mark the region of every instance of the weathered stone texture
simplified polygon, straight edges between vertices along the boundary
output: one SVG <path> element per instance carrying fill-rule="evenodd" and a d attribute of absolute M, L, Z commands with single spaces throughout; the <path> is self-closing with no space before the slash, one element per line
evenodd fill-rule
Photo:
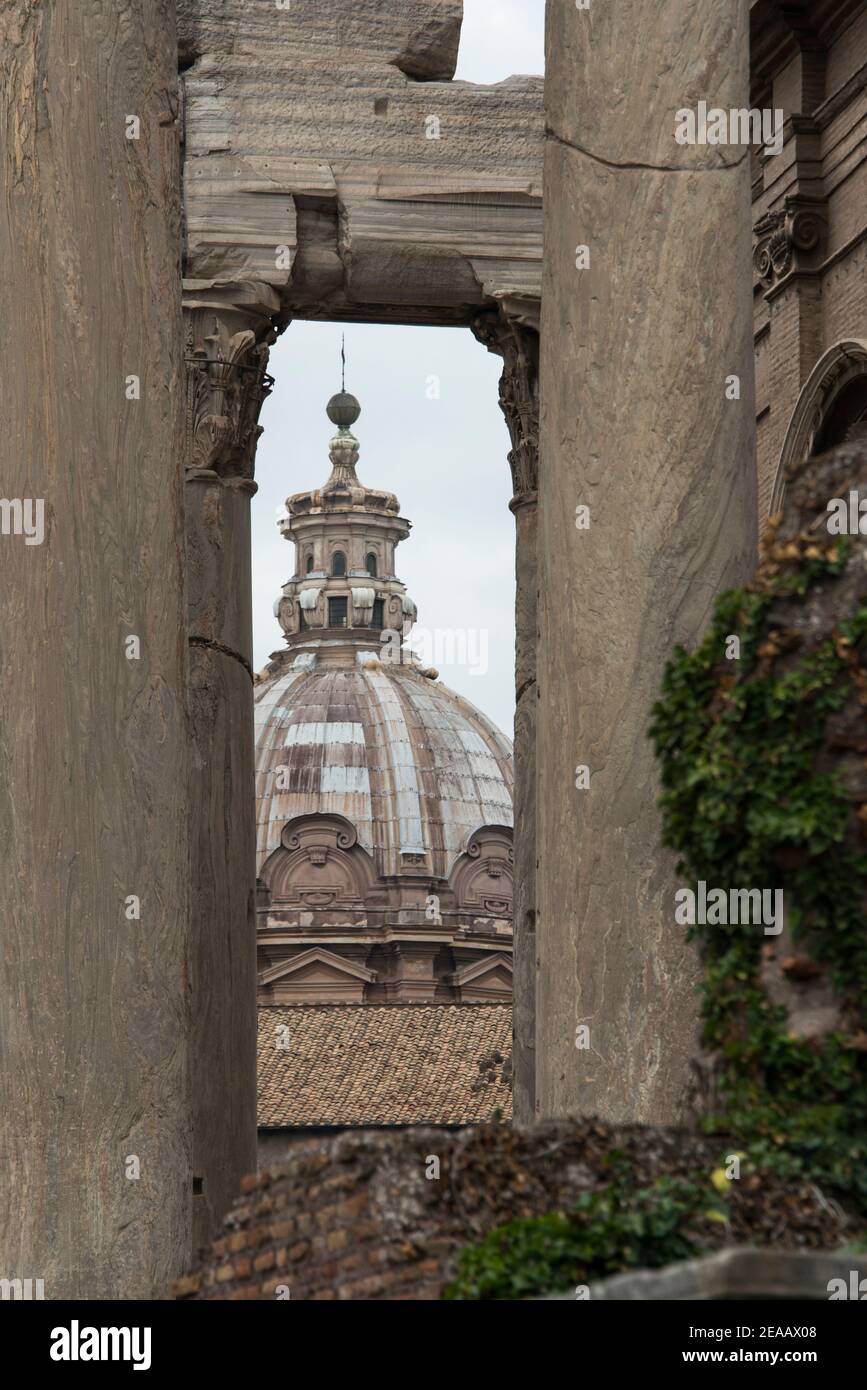
<path fill-rule="evenodd" d="M 249 487 L 218 478 L 194 477 L 187 485 L 188 616 L 190 644 L 190 706 L 192 734 L 190 847 L 192 888 L 190 969 L 193 1016 L 190 1104 L 194 1174 L 203 1180 L 201 1193 L 194 1205 L 194 1248 L 206 1242 L 227 1209 L 255 1152 L 255 847 L 252 709 Z"/>
<path fill-rule="evenodd" d="M 357 59 L 368 57 L 394 65 L 409 76 L 422 80 L 448 80 L 453 77 L 457 60 L 464 0 L 365 0 L 354 0 L 350 6 L 336 3 L 314 5 L 302 0 L 293 0 L 281 7 L 273 0 L 222 0 L 218 6 L 211 0 L 178 0 L 179 46 L 183 63 L 191 61 L 207 48 L 265 54 L 287 37 L 286 23 L 293 23 L 289 36 L 301 34 L 312 59 L 331 63 L 337 48 L 353 53 Z"/>
<path fill-rule="evenodd" d="M 266 371 L 271 330 L 266 320 L 261 343 L 245 314 L 224 307 L 218 297 L 214 303 L 185 300 L 187 389 L 186 492 L 187 627 L 189 645 L 192 748 L 190 795 L 191 901 L 190 982 L 192 1007 L 190 1112 L 195 1177 L 201 1182 L 194 1208 L 194 1241 L 197 1247 L 210 1237 L 255 1157 L 255 825 L 252 714 L 252 633 L 250 500 L 256 489 L 252 477 L 260 406 L 269 389 Z"/>
<path fill-rule="evenodd" d="M 867 1261 L 852 1254 L 811 1253 L 743 1248 L 731 1248 L 699 1259 L 684 1261 L 661 1270 L 645 1270 L 618 1275 L 590 1286 L 589 1301 L 793 1301 L 827 1301 L 833 1279 L 847 1289 L 867 1275 Z M 560 1297 L 574 1301 L 574 1291 Z"/>
<path fill-rule="evenodd" d="M 512 442 L 509 459 L 514 491 L 510 506 L 516 521 L 516 629 L 514 754 L 515 764 L 514 843 L 513 954 L 514 1027 L 513 1032 L 514 1113 L 518 1124 L 530 1124 L 535 1118 L 536 1059 L 535 1050 L 536 1004 L 536 738 L 538 609 L 537 516 L 539 437 L 539 338 L 535 329 L 511 322 L 502 312 L 480 314 L 474 322 L 474 333 L 493 352 L 502 356 L 504 365 L 500 383 L 500 401 Z"/>
<path fill-rule="evenodd" d="M 460 1249 L 510 1221 L 574 1209 L 580 1198 L 607 1189 L 615 1160 L 629 1164 L 638 1190 L 659 1180 L 707 1174 L 707 1186 L 728 1138 L 638 1127 L 614 1128 L 589 1120 L 577 1125 L 544 1125 L 520 1132 L 503 1125 L 453 1131 L 418 1127 L 396 1132 L 353 1131 L 334 1137 L 299 1137 L 286 1160 L 243 1180 L 240 1196 L 200 1264 L 174 1286 L 177 1299 L 202 1300 L 436 1300 L 453 1277 Z M 714 1251 L 734 1241 L 784 1249 L 821 1250 L 858 1237 L 860 1228 L 808 1181 L 762 1172 L 730 1185 L 728 1223 L 707 1220 L 694 1232 L 698 1249 Z M 431 1156 L 439 1159 L 439 1177 L 428 1177 Z M 772 1252 L 762 1252 L 766 1270 L 771 1268 Z"/>
<path fill-rule="evenodd" d="M 477 308 L 496 299 L 537 321 L 541 273 L 542 79 L 527 77 L 487 87 L 447 82 L 454 69 L 462 7 L 458 0 L 410 0 L 394 5 L 344 0 L 323 7 L 318 0 L 294 0 L 289 10 L 277 10 L 270 0 L 228 0 L 217 17 L 205 0 L 181 0 L 182 43 L 192 65 L 185 74 L 187 277 L 192 282 L 258 281 L 279 289 L 285 312 L 303 317 L 468 323 Z M 289 264 L 277 266 L 278 246 Z"/>
<path fill-rule="evenodd" d="M 681 1115 L 695 1033 L 695 964 L 674 924 L 673 860 L 660 852 L 655 775 L 645 729 L 671 644 L 696 639 L 718 591 L 750 574 L 755 546 L 754 392 L 749 303 L 749 187 L 747 153 L 743 148 L 677 145 L 674 112 L 704 99 L 724 107 L 745 105 L 748 66 L 746 0 L 684 5 L 623 0 L 588 12 L 551 4 L 548 10 L 546 213 L 541 375 L 542 403 L 539 503 L 539 682 L 537 766 L 537 1109 L 544 1115 L 597 1112 L 609 1119 L 670 1122 Z M 740 378 L 740 400 L 725 399 L 726 377 Z M 590 1049 L 576 1048 L 576 1026 L 590 1026 Z M 590 529 L 575 529 L 578 505 L 590 507 Z M 574 769 L 590 768 L 590 789 L 576 789 Z M 577 246 L 590 247 L 590 268 L 576 269 Z"/>
<path fill-rule="evenodd" d="M 0 862 L 3 884 L 3 948 L 0 969 L 0 1163 L 6 1195 L 0 1220 L 0 1276 L 43 1278 L 47 1298 L 159 1298 L 189 1259 L 191 1190 L 187 1100 L 187 818 L 182 493 L 183 420 L 177 62 L 172 0 L 15 2 L 0 6 L 0 335 L 4 497 L 45 499 L 45 540 L 31 547 L 13 533 L 0 536 L 4 616 L 0 652 Z M 140 897 L 140 921 L 125 915 L 128 896 Z M 140 399 L 127 399 L 126 376 L 140 379 Z M 140 657 L 127 660 L 125 641 L 139 637 Z M 129 115 L 140 118 L 139 138 L 126 138 Z M 137 1181 L 128 1166 L 133 1155 L 141 1164 Z"/>

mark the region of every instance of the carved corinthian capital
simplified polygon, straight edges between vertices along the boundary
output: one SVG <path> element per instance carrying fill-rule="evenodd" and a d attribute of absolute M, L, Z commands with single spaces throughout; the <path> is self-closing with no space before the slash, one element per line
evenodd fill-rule
<path fill-rule="evenodd" d="M 272 379 L 266 372 L 270 345 L 276 337 L 270 326 L 261 337 L 261 320 L 251 322 L 239 308 L 196 304 L 185 308 L 186 334 L 187 433 L 186 462 L 188 478 L 212 474 L 252 483 L 256 442 L 262 431 L 258 421 L 261 405 L 271 391 Z"/>
<path fill-rule="evenodd" d="M 508 455 L 514 490 L 513 506 L 535 501 L 537 488 L 539 433 L 539 336 L 535 328 L 519 322 L 500 309 L 478 314 L 472 325 L 475 336 L 492 352 L 502 357 L 504 365 L 500 383 L 500 402 L 513 446 Z"/>

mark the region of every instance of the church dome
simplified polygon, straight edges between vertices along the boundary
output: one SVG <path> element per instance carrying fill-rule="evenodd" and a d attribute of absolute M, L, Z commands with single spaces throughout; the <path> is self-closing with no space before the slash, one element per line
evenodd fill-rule
<path fill-rule="evenodd" d="M 413 667 L 380 662 L 375 652 L 356 651 L 354 664 L 318 667 L 304 656 L 256 688 L 257 847 L 259 872 L 279 845 L 286 822 L 308 813 L 342 816 L 354 827 L 359 843 L 371 856 L 380 875 L 396 875 L 409 871 L 447 878 L 475 832 L 485 825 L 512 826 L 513 771 L 510 743 L 475 706 Z"/>
<path fill-rule="evenodd" d="M 255 681 L 259 998 L 262 1005 L 501 1003 L 511 998 L 512 904 L 512 757 L 510 741 L 473 705 L 438 682 L 435 670 L 423 668 L 410 646 L 417 609 L 395 571 L 395 550 L 411 531 L 394 494 L 361 484 L 356 472 L 359 445 L 345 423 L 361 409 L 353 397 L 331 400 L 328 415 L 340 428 L 330 445 L 331 474 L 325 485 L 287 497 L 282 532 L 295 546 L 295 568 L 275 608 L 287 643 Z"/>

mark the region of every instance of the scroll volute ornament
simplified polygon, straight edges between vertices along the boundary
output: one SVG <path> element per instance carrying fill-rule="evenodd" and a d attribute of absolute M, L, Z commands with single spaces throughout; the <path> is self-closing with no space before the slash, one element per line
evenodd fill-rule
<path fill-rule="evenodd" d="M 291 635 L 298 631 L 300 627 L 297 610 L 297 604 L 291 594 L 284 594 L 278 601 L 276 608 L 276 615 L 281 628 L 284 634 Z"/>
<path fill-rule="evenodd" d="M 783 279 L 794 269 L 810 268 L 822 249 L 825 240 L 826 220 L 823 209 L 824 203 L 807 203 L 790 197 L 786 199 L 783 209 L 769 212 L 757 222 L 754 228 L 755 245 L 753 255 L 754 271 L 759 281 L 768 289 Z"/>

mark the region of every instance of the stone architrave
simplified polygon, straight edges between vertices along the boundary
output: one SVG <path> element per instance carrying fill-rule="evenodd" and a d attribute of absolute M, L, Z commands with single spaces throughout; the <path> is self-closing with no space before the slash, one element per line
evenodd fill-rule
<path fill-rule="evenodd" d="M 551 2 L 547 16 L 545 258 L 541 344 L 541 419 L 538 528 L 539 612 L 537 736 L 537 1110 L 541 1115 L 598 1114 L 610 1121 L 674 1122 L 682 1117 L 696 1038 L 696 964 L 674 919 L 675 863 L 661 851 L 655 768 L 646 730 L 665 662 L 675 642 L 695 642 L 717 593 L 752 573 L 756 540 L 749 149 L 741 144 L 679 144 L 675 138 L 679 110 L 748 108 L 748 0 L 666 0 L 596 5 L 590 9 Z M 589 788 L 576 787 L 581 766 L 589 768 Z"/>
<path fill-rule="evenodd" d="M 541 186 L 544 134 L 541 77 L 517 76 L 488 87 L 454 81 L 463 8 L 462 0 L 328 0 L 296 0 L 280 10 L 269 0 L 178 0 L 185 101 L 185 194 L 187 241 L 185 276 L 193 292 L 231 280 L 262 282 L 278 289 L 286 313 L 300 318 L 469 325 L 478 309 L 502 304 L 538 327 L 541 274 Z"/>
<path fill-rule="evenodd" d="M 174 0 L 13 1 L 0 7 L 0 347 L 2 351 L 3 533 L 0 537 L 3 615 L 0 649 L 0 861 L 3 883 L 3 945 L 0 960 L 0 1162 L 5 1192 L 0 1219 L 0 1276 L 43 1280 L 46 1299 L 132 1300 L 167 1296 L 170 1281 L 189 1263 L 193 1192 L 187 1107 L 188 1009 L 187 732 L 185 698 L 183 495 L 183 364 L 177 54 Z M 44 532 L 33 545 L 14 530 L 16 497 L 44 506 Z"/>

